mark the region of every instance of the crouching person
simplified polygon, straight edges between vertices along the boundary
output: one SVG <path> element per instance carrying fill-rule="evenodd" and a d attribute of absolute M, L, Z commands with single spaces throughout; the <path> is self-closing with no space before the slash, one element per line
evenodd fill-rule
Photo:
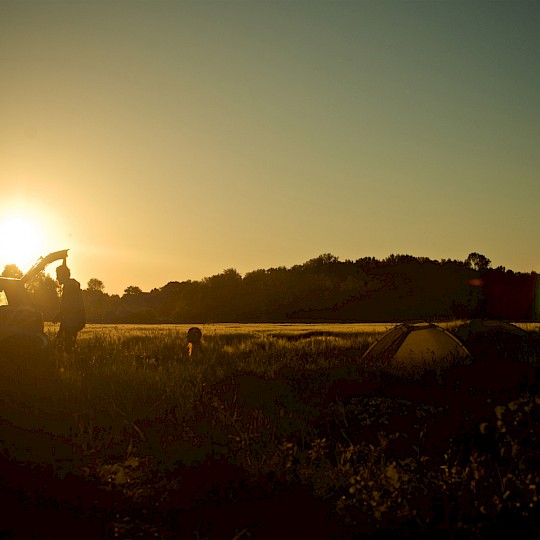
<path fill-rule="evenodd" d="M 56 339 L 56 345 L 68 355 L 72 356 L 78 333 L 86 326 L 86 315 L 80 283 L 71 277 L 70 269 L 64 264 L 56 268 L 57 280 L 62 287 L 62 292 L 60 302 L 60 311 L 56 318 L 60 323 L 60 327 Z"/>
<path fill-rule="evenodd" d="M 188 357 L 191 358 L 196 357 L 201 352 L 202 348 L 201 344 L 202 334 L 201 330 L 197 327 L 193 327 L 188 330 L 187 335 L 187 346 L 186 348 Z"/>

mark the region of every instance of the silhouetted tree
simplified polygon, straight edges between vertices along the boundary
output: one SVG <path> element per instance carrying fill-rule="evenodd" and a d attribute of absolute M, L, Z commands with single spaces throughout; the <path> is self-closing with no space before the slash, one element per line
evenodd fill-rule
<path fill-rule="evenodd" d="M 142 292 L 143 292 L 141 288 L 137 286 L 128 286 L 124 291 L 124 295 L 128 295 L 127 296 L 142 294 Z"/>
<path fill-rule="evenodd" d="M 96 278 L 92 278 L 88 281 L 87 286 L 87 290 L 90 291 L 95 291 L 104 292 L 105 287 L 103 281 L 100 280 Z"/>
<path fill-rule="evenodd" d="M 83 291 L 83 297 L 85 305 L 87 320 L 89 322 L 98 323 L 107 322 L 107 318 L 113 309 L 111 306 L 111 297 L 104 293 L 104 283 L 100 280 L 96 278 L 91 278 L 87 284 L 87 289 Z"/>
<path fill-rule="evenodd" d="M 175 316 L 176 306 L 182 293 L 183 284 L 177 281 L 168 283 L 159 289 L 153 289 L 151 292 L 152 302 L 154 306 L 159 320 L 166 322 L 176 322 Z"/>
<path fill-rule="evenodd" d="M 3 271 L 0 277 L 16 278 L 20 278 L 24 275 L 22 271 L 14 264 L 6 264 Z"/>
<path fill-rule="evenodd" d="M 127 286 L 122 297 L 104 293 L 101 281 L 93 277 L 84 293 L 89 322 L 165 322 L 188 323 L 223 322 L 277 322 L 290 320 L 367 321 L 396 321 L 418 319 L 467 318 L 481 314 L 511 319 L 535 316 L 537 276 L 516 274 L 501 267 L 492 271 L 489 259 L 473 252 L 466 261 L 448 260 L 435 261 L 428 258 L 393 254 L 382 260 L 371 257 L 342 262 L 332 254 L 323 254 L 300 265 L 254 270 L 243 277 L 232 267 L 221 273 L 198 281 L 171 282 L 146 294 L 137 286 Z"/>
<path fill-rule="evenodd" d="M 491 262 L 488 258 L 481 254 L 474 252 L 470 253 L 465 262 L 471 268 L 480 272 L 487 270 L 491 266 Z"/>
<path fill-rule="evenodd" d="M 52 278 L 43 271 L 42 271 L 26 286 L 31 296 L 35 306 L 38 310 L 42 312 L 44 321 L 52 321 L 59 310 L 59 290 L 57 281 Z"/>
<path fill-rule="evenodd" d="M 309 260 L 302 266 L 305 268 L 317 268 L 326 265 L 339 262 L 339 258 L 329 253 L 325 253 L 318 256 L 318 257 Z"/>

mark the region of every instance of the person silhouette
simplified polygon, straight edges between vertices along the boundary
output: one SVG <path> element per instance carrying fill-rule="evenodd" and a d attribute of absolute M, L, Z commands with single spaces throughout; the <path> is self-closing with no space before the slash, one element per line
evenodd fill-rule
<path fill-rule="evenodd" d="M 60 322 L 60 327 L 56 339 L 57 342 L 67 354 L 72 354 L 79 331 L 85 327 L 86 323 L 86 315 L 80 283 L 71 277 L 70 270 L 65 263 L 56 268 L 57 280 L 62 287 L 62 292 L 60 302 L 60 312 L 55 319 Z"/>
<path fill-rule="evenodd" d="M 187 353 L 190 358 L 198 356 L 198 355 L 201 350 L 201 344 L 202 334 L 201 330 L 197 327 L 193 327 L 188 330 L 187 335 Z"/>

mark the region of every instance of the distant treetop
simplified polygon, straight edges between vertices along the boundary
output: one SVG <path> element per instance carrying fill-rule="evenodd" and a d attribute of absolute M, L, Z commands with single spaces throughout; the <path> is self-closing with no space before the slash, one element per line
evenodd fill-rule
<path fill-rule="evenodd" d="M 470 253 L 465 262 L 469 267 L 475 270 L 480 271 L 484 271 L 490 268 L 491 264 L 491 260 L 483 255 L 476 252 L 472 252 L 474 253 Z"/>
<path fill-rule="evenodd" d="M 16 278 L 20 278 L 23 276 L 23 272 L 14 264 L 6 264 L 3 271 L 0 277 Z"/>

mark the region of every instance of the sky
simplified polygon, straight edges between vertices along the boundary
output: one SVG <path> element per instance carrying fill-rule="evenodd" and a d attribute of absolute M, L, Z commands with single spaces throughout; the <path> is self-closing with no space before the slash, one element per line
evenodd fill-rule
<path fill-rule="evenodd" d="M 481 252 L 497 266 L 522 272 L 540 271 L 540 1 L 278 0 L 274 1 L 0 0 L 0 267 L 14 263 L 24 270 L 37 258 L 54 250 L 69 249 L 68 265 L 84 289 L 91 278 L 101 279 L 108 294 L 121 294 L 130 285 L 149 291 L 173 281 L 200 280 L 232 267 L 242 274 L 258 269 L 301 264 L 325 252 L 345 260 L 403 254 L 434 259 L 466 259 L 470 252 Z"/>

